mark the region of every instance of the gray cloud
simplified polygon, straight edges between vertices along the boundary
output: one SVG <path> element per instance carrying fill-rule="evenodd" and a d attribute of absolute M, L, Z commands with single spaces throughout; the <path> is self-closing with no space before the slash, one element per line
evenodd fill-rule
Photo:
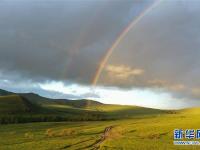
<path fill-rule="evenodd" d="M 68 93 L 64 93 L 53 90 L 48 90 L 44 89 L 39 85 L 42 83 L 36 82 L 34 81 L 26 78 L 22 78 L 18 73 L 18 75 L 16 74 L 12 75 L 8 74 L 5 76 L 6 75 L 1 72 L 0 73 L 0 88 L 2 89 L 16 93 L 35 93 L 40 95 L 46 97 L 54 99 L 76 99 L 93 98 L 100 98 L 98 94 L 93 92 L 88 91 L 81 94 L 76 92 L 77 91 L 68 91 Z M 69 82 L 65 82 L 64 84 L 65 86 L 69 86 L 73 84 Z"/>
<path fill-rule="evenodd" d="M 28 1 L 22 0 L 17 1 L 0 1 L 0 71 L 3 73 L 1 80 L 15 80 L 13 76 L 17 76 L 19 81 L 28 80 L 32 82 L 42 82 L 46 80 L 60 80 L 84 84 L 90 84 L 100 61 L 112 43 L 123 29 L 139 14 L 147 7 L 152 4 L 152 0 L 109 0 L 96 1 L 88 0 L 84 1 L 80 0 L 73 1 L 55 0 L 32 0 Z M 105 69 L 98 84 L 116 86 L 126 88 L 134 87 L 143 88 L 163 88 L 177 97 L 188 97 L 196 99 L 200 99 L 200 82 L 199 78 L 200 72 L 199 65 L 200 67 L 200 27 L 200 2 L 196 0 L 170 0 L 168 1 L 162 1 L 161 4 L 143 18 L 128 34 L 116 49 L 109 61 L 108 65 L 117 66 L 126 66 L 126 68 L 136 68 L 143 71 L 142 75 L 136 75 L 129 72 L 128 79 L 116 79 Z"/>
<path fill-rule="evenodd" d="M 23 0 L 17 1 L 0 1 L 0 69 L 7 71 L 15 71 L 33 80 L 44 80 L 48 79 L 59 80 L 70 80 L 83 83 L 90 83 L 93 76 L 97 68 L 99 62 L 112 42 L 125 26 L 146 7 L 150 4 L 152 0 L 147 0 L 138 1 L 126 0 L 125 2 L 118 0 L 112 0 L 108 1 L 104 0 L 100 1 L 96 1 L 88 0 L 84 1 L 80 0 L 71 0 L 67 1 L 63 0 L 42 0 L 38 1 L 32 0 L 29 1 Z"/>
<path fill-rule="evenodd" d="M 174 1 L 170 0 L 168 1 L 162 1 L 160 5 L 143 18 L 129 33 L 116 49 L 109 62 L 110 64 L 117 65 L 125 65 L 135 68 L 139 68 L 145 71 L 144 76 L 139 76 L 134 80 L 129 79 L 124 85 L 119 81 L 115 80 L 114 84 L 127 87 L 133 86 L 144 87 L 151 87 L 164 88 L 178 95 L 187 96 L 195 98 L 199 98 L 197 92 L 193 90 L 199 88 L 200 84 L 199 76 L 200 72 L 199 65 L 200 67 L 200 49 L 199 51 L 200 43 L 200 20 L 199 16 L 200 10 L 200 2 L 195 0 L 180 0 Z M 105 72 L 101 79 L 102 83 L 109 84 L 110 79 L 105 70 Z M 150 84 L 154 81 L 163 81 L 158 83 Z M 177 91 L 177 88 L 182 89 Z M 191 93 L 196 93 L 196 97 L 195 95 Z"/>

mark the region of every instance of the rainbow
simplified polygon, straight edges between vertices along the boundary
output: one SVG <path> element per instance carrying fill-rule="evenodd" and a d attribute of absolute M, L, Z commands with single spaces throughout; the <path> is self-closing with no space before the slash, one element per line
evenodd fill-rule
<path fill-rule="evenodd" d="M 128 33 L 141 19 L 145 16 L 154 8 L 163 0 L 156 0 L 156 1 L 146 9 L 136 18 L 122 31 L 116 39 L 111 46 L 107 51 L 105 55 L 102 59 L 98 67 L 94 77 L 92 81 L 92 85 L 95 86 L 96 86 L 97 83 L 99 79 L 104 68 L 108 61 L 115 49 Z"/>

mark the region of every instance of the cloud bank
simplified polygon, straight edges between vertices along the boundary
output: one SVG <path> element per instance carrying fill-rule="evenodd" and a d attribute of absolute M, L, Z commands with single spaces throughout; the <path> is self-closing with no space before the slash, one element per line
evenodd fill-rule
<path fill-rule="evenodd" d="M 69 85 L 76 83 L 90 86 L 94 75 L 101 60 L 104 56 L 107 50 L 120 33 L 131 21 L 152 4 L 153 0 L 108 0 L 97 1 L 85 0 L 68 1 L 42 0 L 38 1 L 32 0 L 29 1 L 22 0 L 18 1 L 0 1 L 0 69 L 1 85 L 6 85 L 11 81 L 17 85 L 24 82 L 35 83 L 43 83 L 51 81 L 59 81 Z M 161 89 L 170 93 L 177 98 L 186 98 L 192 100 L 198 100 L 200 97 L 200 82 L 199 78 L 200 72 L 199 65 L 200 67 L 200 27 L 200 2 L 195 0 L 173 0 L 169 1 L 163 1 L 136 24 L 115 50 L 103 72 L 97 85 L 106 86 L 110 86 L 127 89 L 135 88 L 142 89 Z"/>

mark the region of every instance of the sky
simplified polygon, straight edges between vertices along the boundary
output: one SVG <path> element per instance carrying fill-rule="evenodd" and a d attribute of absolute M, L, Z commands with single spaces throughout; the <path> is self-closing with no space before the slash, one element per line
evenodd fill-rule
<path fill-rule="evenodd" d="M 114 104 L 135 105 L 154 108 L 165 109 L 176 109 L 188 107 L 200 106 L 200 82 L 199 78 L 200 72 L 200 49 L 200 20 L 199 16 L 200 12 L 200 1 L 194 0 L 28 0 L 1 0 L 0 6 L 0 88 L 16 92 L 34 92 L 43 96 L 52 98 L 79 99 L 85 98 L 92 99 L 105 103 Z M 112 46 L 115 45 L 111 54 L 105 63 L 95 86 L 92 84 L 99 67 Z M 129 24 L 136 22 L 128 30 Z M 123 38 L 119 37 L 124 33 Z"/>

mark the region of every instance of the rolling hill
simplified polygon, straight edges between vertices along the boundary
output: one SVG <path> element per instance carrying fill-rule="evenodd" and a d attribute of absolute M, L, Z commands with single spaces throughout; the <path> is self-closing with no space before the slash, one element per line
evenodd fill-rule
<path fill-rule="evenodd" d="M 132 106 L 118 105 L 104 104 L 96 101 L 90 100 L 78 100 L 56 99 L 49 99 L 33 93 L 14 93 L 2 90 L 0 90 L 1 95 L 5 95 L 0 97 L 0 112 L 4 113 L 0 115 L 0 123 L 3 117 L 3 123 L 6 119 L 6 123 L 10 123 L 17 122 L 15 118 L 21 122 L 30 122 L 35 121 L 33 122 L 50 121 L 79 121 L 86 120 L 84 121 L 91 120 L 109 120 L 122 119 L 136 117 L 148 116 L 164 114 L 169 113 L 166 111 L 155 109 L 147 108 Z M 13 117 L 14 119 L 16 121 L 13 121 Z"/>

